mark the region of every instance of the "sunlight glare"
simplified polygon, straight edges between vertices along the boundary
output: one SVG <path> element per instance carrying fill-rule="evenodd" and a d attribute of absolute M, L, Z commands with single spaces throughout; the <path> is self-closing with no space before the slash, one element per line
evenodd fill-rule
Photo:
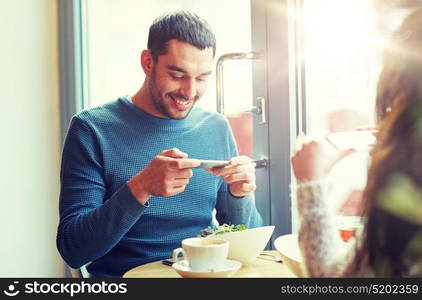
<path fill-rule="evenodd" d="M 346 59 L 360 49 L 373 46 L 381 42 L 376 32 L 375 19 L 369 0 L 344 0 L 308 1 L 305 2 L 304 20 L 305 30 L 305 35 L 309 41 L 313 46 L 311 50 L 319 52 L 329 53 L 330 56 L 340 56 L 344 59 Z"/>

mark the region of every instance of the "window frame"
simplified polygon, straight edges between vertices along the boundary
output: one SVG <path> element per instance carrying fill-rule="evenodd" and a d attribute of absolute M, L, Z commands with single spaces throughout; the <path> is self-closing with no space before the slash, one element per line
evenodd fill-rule
<path fill-rule="evenodd" d="M 86 58 L 86 46 L 84 43 L 84 33 L 83 28 L 85 23 L 84 21 L 83 0 L 59 0 L 58 3 L 59 37 L 58 36 L 59 43 L 60 97 L 61 131 L 62 144 L 64 142 L 71 118 L 78 112 L 84 108 L 84 103 L 87 93 L 86 66 L 85 62 Z"/>
<path fill-rule="evenodd" d="M 266 44 L 266 53 L 267 67 L 265 84 L 266 82 L 268 105 L 268 127 L 269 179 L 269 224 L 274 225 L 275 229 L 272 238 L 272 242 L 281 235 L 292 233 L 293 225 L 293 207 L 291 186 L 292 180 L 292 175 L 290 162 L 291 148 L 297 135 L 298 125 L 298 112 L 297 108 L 298 98 L 296 73 L 297 75 L 296 52 L 292 46 L 295 42 L 296 34 L 292 14 L 283 12 L 294 12 L 296 0 L 266 0 L 258 2 L 265 6 L 266 26 L 265 30 Z"/>

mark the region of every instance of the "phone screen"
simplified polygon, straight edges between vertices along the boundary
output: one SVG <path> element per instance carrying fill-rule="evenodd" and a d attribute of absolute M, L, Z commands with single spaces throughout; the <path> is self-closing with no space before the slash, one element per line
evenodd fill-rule
<path fill-rule="evenodd" d="M 210 168 L 221 167 L 225 166 L 229 164 L 229 161 L 219 160 L 202 160 L 201 159 L 199 168 Z"/>
<path fill-rule="evenodd" d="M 375 130 L 357 130 L 355 131 L 336 132 L 328 133 L 326 136 L 327 141 L 334 146 L 337 150 L 344 150 L 352 148 L 358 151 L 366 151 L 371 149 L 375 146 L 376 138 L 374 134 Z"/>

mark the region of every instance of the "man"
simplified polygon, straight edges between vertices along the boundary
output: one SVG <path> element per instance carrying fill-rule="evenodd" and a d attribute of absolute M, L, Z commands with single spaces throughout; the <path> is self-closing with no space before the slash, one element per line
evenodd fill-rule
<path fill-rule="evenodd" d="M 255 189 L 254 165 L 248 157 L 239 156 L 227 120 L 218 114 L 206 112 L 194 106 L 205 92 L 215 53 L 215 37 L 206 22 L 189 12 L 178 12 L 165 15 L 155 20 L 150 29 L 147 49 L 141 53 L 141 64 L 146 76 L 143 85 L 133 97 L 123 97 L 99 107 L 83 111 L 73 118 L 64 145 L 61 174 L 60 219 L 57 236 L 57 248 L 70 267 L 78 268 L 86 264 L 91 275 L 98 277 L 121 277 L 127 270 L 141 264 L 170 257 L 172 250 L 178 247 L 184 238 L 195 236 L 212 223 L 212 210 L 216 208 L 216 218 L 220 223 L 245 224 L 250 227 L 260 226 L 263 222 L 249 196 Z M 230 165 L 222 168 L 207 169 L 197 168 L 200 164 L 198 159 L 230 160 Z"/>

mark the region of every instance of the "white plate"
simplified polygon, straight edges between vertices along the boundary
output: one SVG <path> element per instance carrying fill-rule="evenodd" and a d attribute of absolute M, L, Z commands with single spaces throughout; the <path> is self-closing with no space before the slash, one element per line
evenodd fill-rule
<path fill-rule="evenodd" d="M 172 266 L 176 271 L 178 273 L 183 277 L 188 278 L 202 278 L 223 277 L 227 277 L 234 273 L 241 267 L 241 263 L 237 261 L 233 260 L 226 260 L 222 269 L 213 271 L 214 272 L 208 271 L 191 271 L 185 260 L 181 261 L 173 264 Z"/>
<path fill-rule="evenodd" d="M 298 240 L 298 234 L 288 234 L 277 237 L 274 242 L 274 245 L 280 254 L 283 260 L 291 271 L 298 277 L 306 277 L 305 268 L 303 263 L 303 259 L 299 245 Z"/>

